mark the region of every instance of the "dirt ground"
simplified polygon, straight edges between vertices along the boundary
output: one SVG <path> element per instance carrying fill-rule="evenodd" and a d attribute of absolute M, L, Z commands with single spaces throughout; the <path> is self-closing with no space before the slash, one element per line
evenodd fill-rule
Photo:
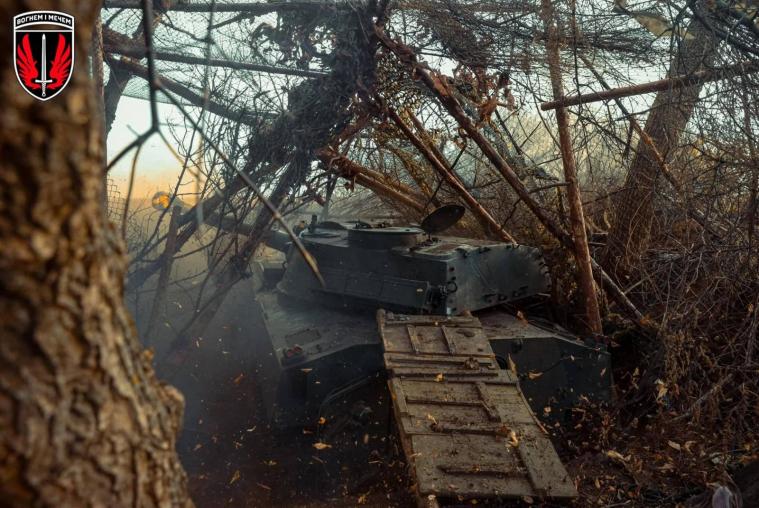
<path fill-rule="evenodd" d="M 269 428 L 258 397 L 255 375 L 220 348 L 197 349 L 184 359 L 182 369 L 174 369 L 172 382 L 187 393 L 202 385 L 210 397 L 188 401 L 186 422 L 179 444 L 179 451 L 189 475 L 190 487 L 196 505 L 203 508 L 238 507 L 415 506 L 403 456 L 393 431 L 384 379 L 378 378 L 349 399 L 325 412 L 325 420 L 308 427 L 284 432 Z M 724 458 L 713 453 L 720 447 L 704 442 L 703 436 L 695 432 L 687 439 L 687 424 L 681 429 L 682 443 L 667 440 L 664 428 L 653 424 L 635 429 L 620 428 L 604 418 L 602 409 L 597 413 L 587 410 L 557 431 L 556 445 L 572 476 L 576 477 L 580 498 L 573 506 L 710 506 L 711 492 L 716 484 L 735 485 L 743 493 L 743 507 L 759 506 L 757 491 L 759 468 L 755 462 L 745 466 L 718 467 Z M 360 421 L 350 416 L 356 403 L 371 409 L 370 418 Z M 533 500 L 514 502 L 513 506 L 558 506 Z M 316 442 L 330 444 L 326 449 L 314 448 Z M 724 470 L 732 471 L 730 475 L 717 476 Z M 627 443 L 614 449 L 612 443 Z M 750 455 L 744 455 L 744 462 L 750 462 Z M 208 365 L 216 365 L 212 373 Z"/>
<path fill-rule="evenodd" d="M 196 292 L 186 286 L 168 294 L 166 323 L 152 334 L 148 345 L 154 348 L 158 375 L 183 391 L 186 401 L 184 425 L 178 448 L 189 477 L 190 489 L 198 508 L 229 507 L 415 506 L 404 458 L 393 432 L 385 380 L 380 377 L 325 413 L 324 421 L 285 432 L 269 428 L 258 390 L 255 364 L 248 347 L 252 333 L 246 309 L 254 295 L 251 285 L 238 284 L 202 338 L 181 354 L 166 357 L 165 350 L 174 330 L 180 326 Z M 662 411 L 637 419 L 621 415 L 612 408 L 577 408 L 565 424 L 553 428 L 555 444 L 570 473 L 576 480 L 580 497 L 573 506 L 710 506 L 710 494 L 720 484 L 742 492 L 744 507 L 759 506 L 759 467 L 756 462 L 756 443 L 715 443 L 705 431 Z M 620 401 L 625 399 L 626 349 L 612 350 Z M 359 420 L 351 416 L 355 404 L 368 409 L 368 417 Z M 536 500 L 525 500 L 512 505 L 548 506 Z M 320 450 L 313 446 L 320 441 L 331 446 Z"/>

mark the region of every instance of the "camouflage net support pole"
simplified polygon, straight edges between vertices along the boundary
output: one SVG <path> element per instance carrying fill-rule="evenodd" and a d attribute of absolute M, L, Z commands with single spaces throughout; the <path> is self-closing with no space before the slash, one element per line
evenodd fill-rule
<path fill-rule="evenodd" d="M 577 176 L 576 164 L 574 156 L 567 112 L 564 107 L 558 107 L 556 113 L 562 162 L 566 183 L 569 208 L 569 215 L 577 272 L 577 281 L 583 296 L 588 329 L 594 334 L 601 335 L 603 331 L 593 275 L 581 197 Z M 551 0 L 542 0 L 542 15 L 547 34 L 546 46 L 550 76 L 554 98 L 559 100 L 564 96 L 561 72 L 557 30 Z"/>

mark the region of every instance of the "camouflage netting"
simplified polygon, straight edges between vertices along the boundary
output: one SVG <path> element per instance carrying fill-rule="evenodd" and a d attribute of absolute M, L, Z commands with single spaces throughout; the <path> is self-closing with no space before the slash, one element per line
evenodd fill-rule
<path fill-rule="evenodd" d="M 318 61 L 296 67 L 290 60 L 270 56 L 277 46 L 277 32 L 272 31 L 281 21 L 279 16 L 275 13 L 255 16 L 232 12 L 158 12 L 154 14 L 161 17 L 161 22 L 154 31 L 153 40 L 155 50 L 173 55 L 224 60 L 231 63 L 231 67 L 213 66 L 162 60 L 156 60 L 156 71 L 163 76 L 183 84 L 202 96 L 204 83 L 208 84 L 211 97 L 223 104 L 234 104 L 236 108 L 270 114 L 278 111 L 286 100 L 281 91 L 302 80 L 302 77 L 253 70 L 232 68 L 235 63 L 242 63 L 267 65 L 287 71 L 293 69 L 324 71 L 324 67 Z M 104 9 L 103 14 L 103 24 L 125 35 L 138 35 L 142 22 L 142 12 L 136 9 Z M 127 96 L 148 99 L 148 89 L 144 80 L 132 79 L 124 92 Z M 194 1 L 189 3 L 210 6 L 210 2 Z M 208 36 L 212 41 L 209 47 Z"/>

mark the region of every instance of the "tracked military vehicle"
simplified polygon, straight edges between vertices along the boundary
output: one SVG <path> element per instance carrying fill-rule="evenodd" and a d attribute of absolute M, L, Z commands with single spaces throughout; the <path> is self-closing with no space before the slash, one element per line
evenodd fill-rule
<path fill-rule="evenodd" d="M 255 338 L 260 360 L 259 373 L 269 415 L 278 427 L 306 425 L 318 417 L 320 406 L 384 367 L 375 314 L 377 310 L 414 315 L 452 316 L 471 314 L 479 318 L 501 368 L 514 368 L 520 375 L 522 389 L 536 412 L 551 406 L 555 415 L 575 404 L 582 397 L 597 400 L 609 400 L 611 383 L 609 357 L 603 344 L 574 336 L 547 321 L 528 322 L 501 309 L 504 304 L 542 295 L 550 289 L 550 277 L 538 248 L 492 241 L 437 236 L 454 224 L 464 211 L 458 206 L 445 206 L 429 216 L 420 227 L 399 227 L 361 222 L 313 222 L 299 237 L 316 261 L 326 285 L 322 286 L 284 233 L 272 232 L 268 245 L 288 255 L 284 265 L 261 267 L 268 287 L 260 292 L 254 307 L 261 334 Z"/>
<path fill-rule="evenodd" d="M 582 399 L 608 400 L 611 394 L 609 355 L 602 344 L 574 336 L 549 322 L 532 322 L 504 311 L 504 306 L 529 298 L 538 298 L 550 289 L 549 275 L 539 250 L 528 246 L 442 235 L 465 213 L 461 207 L 450 205 L 435 211 L 418 226 L 402 227 L 361 222 L 313 222 L 298 235 L 317 263 L 325 284 L 321 284 L 284 233 L 272 232 L 268 245 L 287 254 L 283 265 L 261 267 L 266 284 L 253 303 L 257 376 L 271 425 L 281 428 L 312 426 L 328 406 L 380 375 L 387 375 L 398 426 L 407 456 L 449 457 L 427 463 L 416 461 L 415 480 L 421 500 L 424 496 L 479 497 L 535 495 L 558 498 L 572 497 L 575 491 L 554 451 L 526 404 L 542 414 L 548 408 L 555 419 Z M 505 440 L 515 445 L 506 455 L 498 443 Z M 467 459 L 459 453 L 462 448 L 475 454 Z"/>

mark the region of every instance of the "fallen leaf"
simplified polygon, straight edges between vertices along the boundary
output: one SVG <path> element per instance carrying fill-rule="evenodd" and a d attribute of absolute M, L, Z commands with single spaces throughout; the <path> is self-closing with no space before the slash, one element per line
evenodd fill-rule
<path fill-rule="evenodd" d="M 606 451 L 607 458 L 608 457 L 612 459 L 623 463 L 629 461 L 630 457 L 629 455 L 626 457 L 614 450 L 610 450 Z"/>
<path fill-rule="evenodd" d="M 325 417 L 320 417 L 318 421 L 319 426 L 320 425 L 322 425 L 326 424 L 327 421 Z"/>
<path fill-rule="evenodd" d="M 435 380 L 437 382 L 442 382 L 444 379 L 444 377 L 442 373 L 440 373 L 436 375 Z"/>
<path fill-rule="evenodd" d="M 657 390 L 656 401 L 660 400 L 667 394 L 668 390 L 668 389 L 665 383 L 659 379 L 658 379 L 654 382 L 657 386 Z"/>
<path fill-rule="evenodd" d="M 681 449 L 681 445 L 676 442 L 669 440 L 668 439 L 667 443 L 670 447 L 678 451 L 682 450 Z"/>
<path fill-rule="evenodd" d="M 522 311 L 517 311 L 517 312 L 516 316 L 518 320 L 525 324 L 528 324 L 528 321 Z"/>
<path fill-rule="evenodd" d="M 333 447 L 330 445 L 322 442 L 318 442 L 313 444 L 313 447 L 318 450 L 324 450 Z"/>
<path fill-rule="evenodd" d="M 510 355 L 507 356 L 507 361 L 509 369 L 515 376 L 518 375 L 517 369 L 517 365 L 515 363 L 512 359 Z"/>
<path fill-rule="evenodd" d="M 532 379 L 536 379 L 542 376 L 544 374 L 541 372 L 532 372 L 532 371 L 528 373 L 528 375 L 529 379 L 534 380 Z"/>
<path fill-rule="evenodd" d="M 233 381 L 233 383 L 238 386 L 244 377 L 244 373 L 240 373 Z"/>
<path fill-rule="evenodd" d="M 239 470 L 236 470 L 233 475 L 230 481 L 229 480 L 229 485 L 233 484 L 234 483 L 240 479 L 241 475 Z"/>

